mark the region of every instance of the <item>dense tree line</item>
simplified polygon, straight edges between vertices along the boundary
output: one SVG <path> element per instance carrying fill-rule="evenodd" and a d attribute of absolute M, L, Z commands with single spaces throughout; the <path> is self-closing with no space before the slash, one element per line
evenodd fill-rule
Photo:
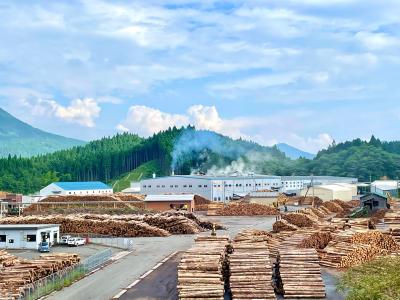
<path fill-rule="evenodd" d="M 198 132 L 203 136 L 205 132 L 209 137 L 210 132 L 198 131 L 190 126 L 186 128 L 171 128 L 145 139 L 133 134 L 125 133 L 91 142 L 83 146 L 79 146 L 49 154 L 28 158 L 9 156 L 0 160 L 0 190 L 27 194 L 35 192 L 50 183 L 56 181 L 84 181 L 97 180 L 108 182 L 128 172 L 149 161 L 157 161 L 158 176 L 170 174 L 172 158 L 176 153 L 176 145 L 186 145 L 190 140 L 181 141 L 181 137 L 189 131 L 191 140 L 196 140 Z M 369 142 L 358 139 L 340 144 L 333 144 L 325 150 L 320 151 L 313 160 L 302 158 L 295 160 L 289 159 L 275 147 L 264 147 L 252 142 L 239 139 L 235 140 L 213 133 L 214 137 L 218 142 L 210 142 L 195 148 L 188 148 L 180 154 L 179 163 L 174 167 L 177 174 L 189 174 L 194 171 L 205 172 L 213 168 L 232 171 L 236 169 L 259 173 L 281 175 L 318 175 L 349 176 L 356 177 L 363 181 L 374 180 L 385 176 L 396 179 L 400 177 L 400 142 L 383 142 L 373 136 Z"/>

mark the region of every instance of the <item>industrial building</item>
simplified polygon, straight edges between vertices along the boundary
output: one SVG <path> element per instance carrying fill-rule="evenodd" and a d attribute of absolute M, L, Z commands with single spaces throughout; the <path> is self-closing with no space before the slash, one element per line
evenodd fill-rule
<path fill-rule="evenodd" d="M 58 243 L 60 236 L 60 225 L 56 224 L 15 224 L 11 225 L 7 224 L 0 224 L 0 249 L 32 249 L 37 250 L 39 245 L 42 241 L 46 241 L 52 244 Z"/>
<path fill-rule="evenodd" d="M 360 207 L 368 207 L 370 211 L 374 211 L 380 209 L 385 209 L 389 208 L 386 196 L 378 195 L 373 193 L 369 193 L 371 194 L 364 195 L 360 197 Z"/>
<path fill-rule="evenodd" d="M 140 189 L 142 194 L 152 195 L 173 193 L 174 194 L 183 194 L 183 193 L 200 195 L 207 199 L 217 201 L 228 201 L 233 199 L 236 197 L 242 197 L 253 191 L 262 190 L 279 190 L 281 187 L 281 177 L 277 176 L 262 175 L 240 176 L 218 176 L 196 175 L 175 175 L 173 176 L 152 178 L 142 180 Z"/>
<path fill-rule="evenodd" d="M 343 184 L 331 184 L 327 185 L 319 185 L 308 188 L 303 188 L 300 193 L 301 196 L 315 196 L 320 198 L 324 201 L 328 201 L 337 199 L 345 201 L 349 201 L 353 199 L 357 194 L 357 186 L 353 187 L 351 186 L 347 186 Z"/>
<path fill-rule="evenodd" d="M 281 176 L 282 184 L 282 192 L 289 193 L 296 193 L 300 190 L 309 186 L 325 185 L 334 184 L 354 184 L 358 182 L 357 178 L 348 177 L 328 176 Z"/>
<path fill-rule="evenodd" d="M 390 195 L 394 197 L 398 197 L 399 192 L 399 181 L 395 180 L 377 180 L 373 182 L 372 181 L 370 191 L 375 194 L 383 196 L 385 196 L 389 193 Z"/>
<path fill-rule="evenodd" d="M 195 208 L 195 194 L 168 194 L 166 195 L 147 195 L 144 200 L 146 209 L 150 210 L 161 211 L 166 211 L 175 209 L 176 210 L 185 209 L 188 211 L 193 212 Z"/>
<path fill-rule="evenodd" d="M 44 188 L 40 190 L 40 195 L 42 198 L 47 197 L 53 195 L 95 195 L 112 194 L 113 192 L 112 188 L 104 183 L 97 181 L 91 181 L 89 182 L 56 182 L 52 183 Z"/>
<path fill-rule="evenodd" d="M 336 183 L 349 184 L 358 182 L 357 178 L 325 176 L 274 176 L 270 175 L 226 176 L 190 175 L 173 175 L 175 176 L 157 177 L 149 179 L 145 179 L 140 182 L 140 193 L 150 195 L 174 193 L 172 194 L 181 194 L 183 193 L 200 195 L 210 200 L 225 202 L 243 197 L 254 192 L 283 192 L 299 194 L 301 190 L 311 185 L 319 185 Z"/>

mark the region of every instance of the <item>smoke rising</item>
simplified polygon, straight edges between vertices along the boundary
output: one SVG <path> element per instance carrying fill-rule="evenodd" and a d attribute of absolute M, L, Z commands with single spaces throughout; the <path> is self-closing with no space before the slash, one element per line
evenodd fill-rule
<path fill-rule="evenodd" d="M 235 142 L 231 139 L 211 131 L 199 130 L 200 131 L 188 129 L 183 131 L 181 135 L 174 144 L 174 148 L 172 154 L 172 158 L 171 169 L 174 170 L 189 157 L 194 154 L 200 160 L 208 162 L 213 161 L 213 164 L 207 168 L 207 174 L 211 175 L 226 175 L 238 172 L 242 174 L 261 171 L 261 164 L 266 161 L 271 159 L 271 154 L 266 151 L 266 148 L 256 144 L 239 140 Z M 197 173 L 203 166 L 198 166 L 192 169 L 192 173 Z M 211 159 L 210 152 L 222 156 L 215 162 L 215 154 Z"/>

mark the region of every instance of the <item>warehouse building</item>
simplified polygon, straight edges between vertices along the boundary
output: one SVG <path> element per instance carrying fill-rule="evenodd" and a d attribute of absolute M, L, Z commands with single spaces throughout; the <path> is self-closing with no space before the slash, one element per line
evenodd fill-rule
<path fill-rule="evenodd" d="M 361 208 L 366 207 L 370 210 L 373 211 L 380 209 L 387 209 L 391 207 L 388 204 L 387 198 L 386 196 L 378 195 L 373 193 L 369 193 L 360 197 L 360 206 Z"/>
<path fill-rule="evenodd" d="M 29 249 L 38 250 L 39 245 L 42 241 L 46 241 L 52 244 L 58 243 L 60 236 L 60 225 L 56 224 L 0 224 L 0 248 L 11 249 Z"/>
<path fill-rule="evenodd" d="M 56 182 L 52 183 L 44 188 L 40 190 L 40 195 L 42 198 L 47 197 L 53 195 L 79 195 L 83 196 L 92 195 L 99 195 L 112 194 L 113 192 L 111 187 L 101 182 L 97 181 L 92 181 L 88 182 Z"/>
<path fill-rule="evenodd" d="M 218 176 L 196 175 L 175 175 L 173 176 L 161 177 L 142 180 L 140 189 L 142 194 L 152 195 L 169 194 L 167 193 L 180 194 L 184 193 L 199 195 L 210 200 L 225 202 L 239 197 L 243 197 L 253 191 L 262 190 L 279 190 L 281 187 L 281 177 L 277 176 L 262 175 L 240 176 Z"/>
<path fill-rule="evenodd" d="M 378 195 L 385 196 L 389 193 L 390 195 L 394 197 L 398 197 L 399 183 L 399 181 L 395 180 L 377 180 L 371 183 L 371 189 L 370 187 L 371 192 Z"/>
<path fill-rule="evenodd" d="M 165 195 L 147 195 L 144 200 L 146 209 L 151 210 L 159 211 L 178 210 L 186 210 L 190 212 L 193 212 L 195 208 L 195 194 L 167 194 Z"/>
<path fill-rule="evenodd" d="M 324 201 L 328 201 L 337 199 L 345 201 L 349 201 L 353 199 L 353 197 L 357 195 L 357 186 L 355 189 L 352 187 L 346 186 L 339 184 L 331 184 L 327 185 L 321 185 L 315 186 L 308 188 L 303 188 L 300 193 L 301 196 L 315 196 L 320 198 Z"/>
<path fill-rule="evenodd" d="M 282 184 L 282 192 L 289 193 L 296 193 L 302 189 L 312 185 L 316 186 L 317 185 L 342 184 L 356 184 L 359 180 L 356 178 L 349 177 L 327 176 L 281 176 Z"/>

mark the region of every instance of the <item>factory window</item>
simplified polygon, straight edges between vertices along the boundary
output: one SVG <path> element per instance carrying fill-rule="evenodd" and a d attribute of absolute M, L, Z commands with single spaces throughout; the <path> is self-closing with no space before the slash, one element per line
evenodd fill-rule
<path fill-rule="evenodd" d="M 193 185 L 189 185 L 189 188 L 193 187 L 191 186 Z"/>
<path fill-rule="evenodd" d="M 187 185 L 183 185 L 184 188 L 187 188 Z"/>
<path fill-rule="evenodd" d="M 5 241 L 6 243 L 6 235 L 0 235 L 0 242 L 4 243 Z"/>
<path fill-rule="evenodd" d="M 214 201 L 218 200 L 217 199 L 217 197 L 214 197 Z"/>
<path fill-rule="evenodd" d="M 158 188 L 160 188 L 160 185 L 155 186 Z"/>
<path fill-rule="evenodd" d="M 232 200 L 232 197 L 230 195 L 229 200 Z"/>
<path fill-rule="evenodd" d="M 170 185 L 170 188 L 173 188 L 173 185 Z"/>
<path fill-rule="evenodd" d="M 8 242 L 9 243 L 11 244 L 14 243 L 14 239 L 9 239 Z"/>
<path fill-rule="evenodd" d="M 151 188 L 151 185 L 148 185 L 148 188 Z"/>
<path fill-rule="evenodd" d="M 205 185 L 202 187 L 206 188 L 209 186 Z"/>
<path fill-rule="evenodd" d="M 243 184 L 239 184 L 240 188 L 242 185 Z"/>
<path fill-rule="evenodd" d="M 175 188 L 178 188 L 178 185 L 175 185 Z"/>
<path fill-rule="evenodd" d="M 214 184 L 213 187 L 216 188 L 218 186 Z"/>
<path fill-rule="evenodd" d="M 198 185 L 199 188 L 203 187 L 201 186 L 203 185 Z"/>
<path fill-rule="evenodd" d="M 146 185 L 143 185 L 143 188 L 146 188 Z"/>
<path fill-rule="evenodd" d="M 221 185 L 218 185 L 218 187 L 221 187 Z"/>
<path fill-rule="evenodd" d="M 228 196 L 227 197 L 226 195 L 225 200 L 228 200 Z"/>
<path fill-rule="evenodd" d="M 218 197 L 218 201 L 222 200 L 220 199 L 222 198 Z"/>
<path fill-rule="evenodd" d="M 162 185 L 162 188 L 165 188 L 165 185 Z"/>
<path fill-rule="evenodd" d="M 27 237 L 27 242 L 36 242 L 36 235 L 32 234 L 28 234 Z"/>
<path fill-rule="evenodd" d="M 236 184 L 236 188 L 237 187 L 240 185 Z"/>

